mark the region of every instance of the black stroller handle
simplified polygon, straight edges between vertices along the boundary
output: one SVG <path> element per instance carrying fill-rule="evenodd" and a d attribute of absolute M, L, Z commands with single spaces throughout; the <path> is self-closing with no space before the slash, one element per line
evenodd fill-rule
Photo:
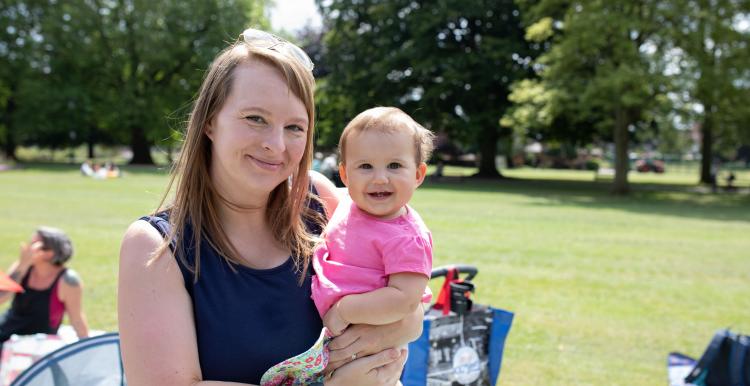
<path fill-rule="evenodd" d="M 478 274 L 478 270 L 475 266 L 467 265 L 448 265 L 450 266 L 445 266 L 434 268 L 431 273 L 431 279 L 433 279 L 446 276 L 449 270 L 455 269 L 459 274 L 464 273 L 469 274 L 464 280 L 471 280 Z"/>

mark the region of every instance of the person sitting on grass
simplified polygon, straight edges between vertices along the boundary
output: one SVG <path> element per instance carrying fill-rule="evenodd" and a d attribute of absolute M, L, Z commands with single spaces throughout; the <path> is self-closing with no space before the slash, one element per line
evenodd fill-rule
<path fill-rule="evenodd" d="M 0 316 L 0 346 L 14 334 L 27 335 L 38 333 L 55 334 L 60 326 L 64 315 L 67 311 L 70 322 L 79 338 L 88 337 L 89 332 L 82 305 L 83 291 L 83 284 L 76 272 L 65 266 L 73 254 L 72 243 L 66 234 L 59 229 L 48 227 L 40 227 L 33 234 L 29 242 L 22 244 L 18 260 L 10 266 L 8 275 L 22 286 L 23 292 L 15 294 L 10 309 Z M 0 304 L 9 300 L 13 295 L 8 291 L 0 291 Z"/>

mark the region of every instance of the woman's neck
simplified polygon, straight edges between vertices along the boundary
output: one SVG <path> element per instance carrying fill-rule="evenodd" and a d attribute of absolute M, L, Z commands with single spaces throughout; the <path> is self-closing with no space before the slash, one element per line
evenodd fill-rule
<path fill-rule="evenodd" d="M 257 209 L 237 209 L 223 202 L 219 207 L 218 212 L 219 220 L 227 237 L 245 265 L 257 269 L 266 269 L 278 266 L 288 259 L 290 251 L 281 245 L 271 229 L 267 219 L 265 205 Z"/>
<path fill-rule="evenodd" d="M 225 202 L 218 202 L 218 217 L 223 229 L 226 231 L 228 236 L 232 234 L 247 234 L 250 232 L 257 232 L 267 226 L 266 215 L 265 217 L 266 209 L 265 204 L 257 208 L 248 207 L 239 208 Z"/>
<path fill-rule="evenodd" d="M 40 278 L 47 278 L 58 274 L 64 267 L 59 265 L 54 264 L 44 261 L 38 262 L 33 265 L 33 269 L 34 275 Z"/>

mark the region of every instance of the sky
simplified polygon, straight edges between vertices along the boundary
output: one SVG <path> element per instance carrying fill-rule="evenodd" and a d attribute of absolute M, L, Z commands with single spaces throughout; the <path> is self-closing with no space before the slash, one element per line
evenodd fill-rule
<path fill-rule="evenodd" d="M 321 26 L 321 18 L 316 6 L 314 0 L 275 0 L 276 5 L 270 10 L 270 16 L 272 27 L 276 30 L 285 30 L 292 33 L 299 30 L 309 23 L 316 27 Z"/>

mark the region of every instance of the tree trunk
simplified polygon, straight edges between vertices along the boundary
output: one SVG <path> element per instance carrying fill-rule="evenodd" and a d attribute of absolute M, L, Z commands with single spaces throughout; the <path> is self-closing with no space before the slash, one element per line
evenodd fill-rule
<path fill-rule="evenodd" d="M 97 129 L 93 126 L 90 126 L 88 132 L 87 139 L 86 144 L 87 142 L 88 159 L 94 159 L 95 157 L 95 150 L 96 134 L 95 134 Z"/>
<path fill-rule="evenodd" d="M 16 108 L 14 96 L 15 88 L 12 84 L 10 90 L 12 95 L 8 98 L 5 111 L 5 136 L 3 150 L 7 159 L 17 161 L 16 150 L 17 144 L 15 140 L 13 121 L 13 115 Z"/>
<path fill-rule="evenodd" d="M 629 161 L 628 148 L 629 140 L 627 112 L 622 108 L 618 108 L 615 112 L 615 126 L 614 130 L 615 148 L 615 175 L 612 188 L 612 193 L 623 195 L 628 194 L 630 189 L 628 181 Z"/>
<path fill-rule="evenodd" d="M 715 176 L 713 176 L 712 168 L 713 158 L 713 111 L 712 113 L 713 106 L 704 104 L 704 120 L 701 129 L 702 136 L 701 145 L 701 169 L 700 182 L 706 184 L 713 184 Z"/>
<path fill-rule="evenodd" d="M 13 131 L 12 126 L 8 125 L 6 128 L 6 137 L 4 142 L 3 149 L 6 159 L 11 160 L 17 161 L 16 150 L 17 145 L 16 144 L 13 137 Z"/>
<path fill-rule="evenodd" d="M 131 128 L 131 150 L 133 154 L 130 164 L 136 164 L 153 165 L 154 163 L 150 153 L 150 145 L 145 135 L 143 127 L 138 126 Z"/>
<path fill-rule="evenodd" d="M 480 135 L 479 146 L 479 161 L 480 159 L 479 170 L 475 176 L 485 178 L 502 178 L 502 175 L 498 171 L 495 162 L 497 151 L 497 147 L 498 135 L 497 130 L 492 124 L 484 124 Z"/>

